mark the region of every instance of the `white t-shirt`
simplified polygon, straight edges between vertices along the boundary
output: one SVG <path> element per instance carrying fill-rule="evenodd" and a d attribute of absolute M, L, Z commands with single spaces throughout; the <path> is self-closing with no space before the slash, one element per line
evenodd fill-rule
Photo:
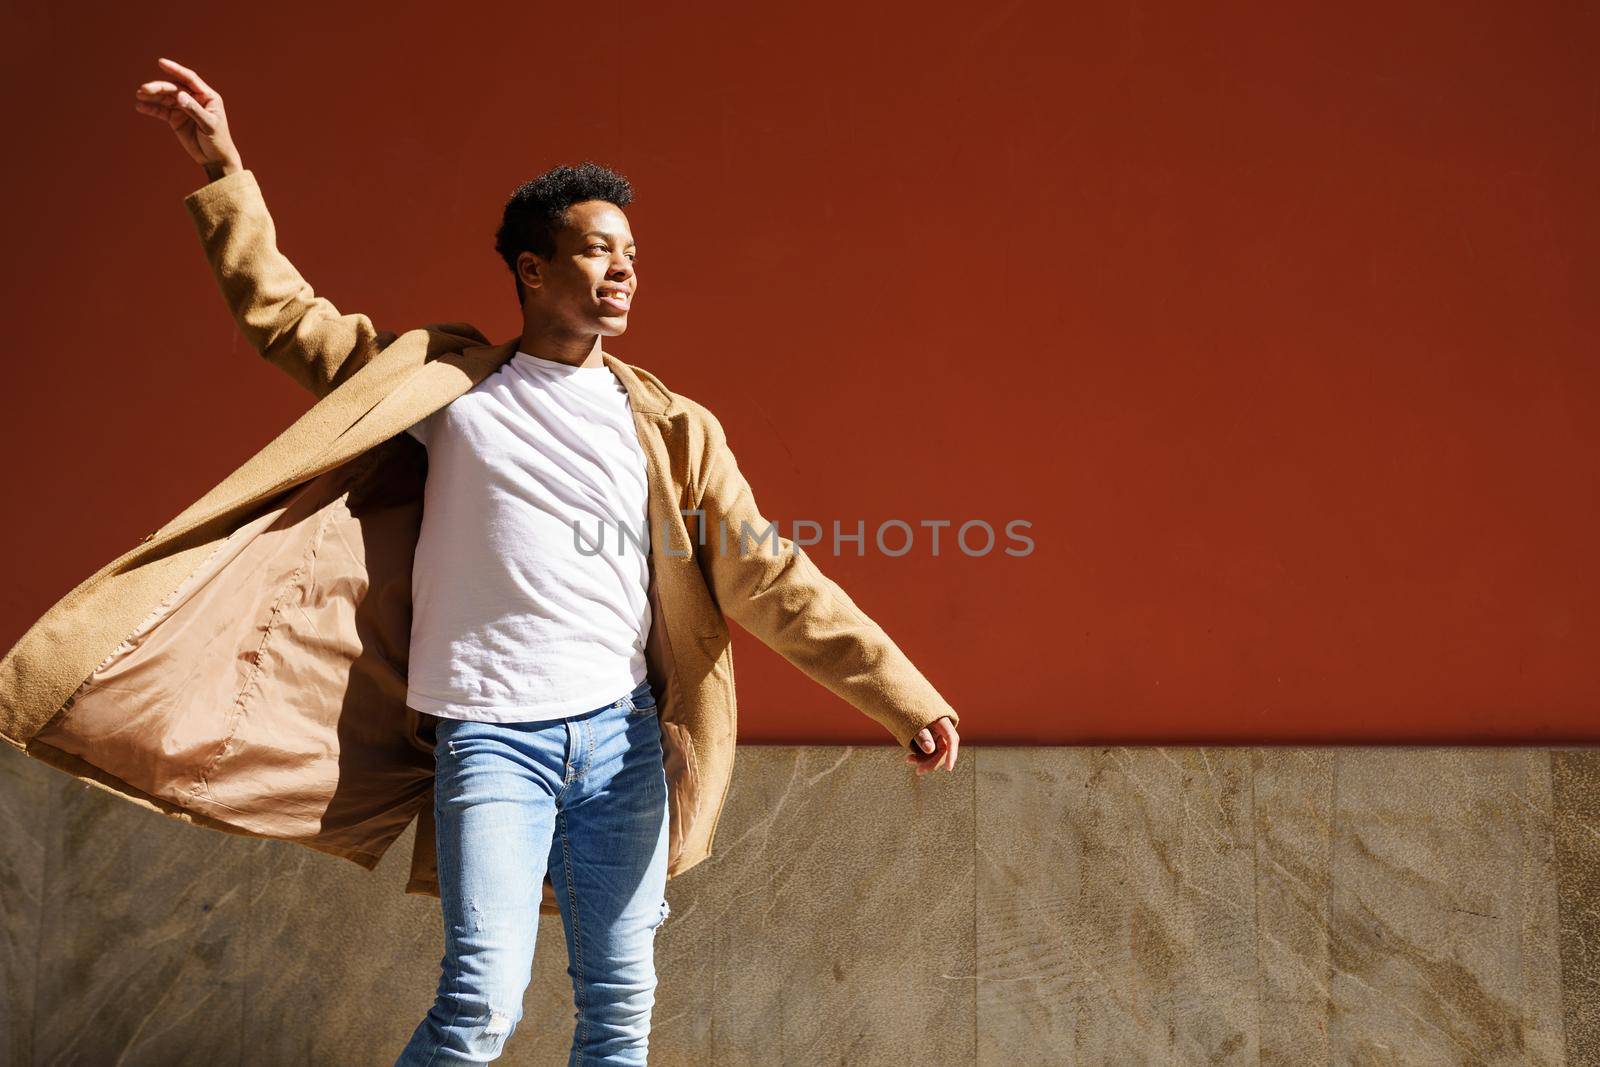
<path fill-rule="evenodd" d="M 576 367 L 520 352 L 466 393 L 407 430 L 430 451 L 423 515 L 413 571 L 408 705 L 441 718 L 497 722 L 545 721 L 595 710 L 630 693 L 646 676 L 645 644 L 650 625 L 646 466 L 625 388 L 607 366 Z"/>

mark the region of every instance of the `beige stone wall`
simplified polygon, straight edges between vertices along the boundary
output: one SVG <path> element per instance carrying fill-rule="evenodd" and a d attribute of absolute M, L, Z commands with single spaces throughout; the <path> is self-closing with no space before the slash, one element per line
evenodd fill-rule
<path fill-rule="evenodd" d="M 664 1065 L 964 1064 L 1588 1064 L 1600 1061 L 1600 752 L 1509 748 L 1018 748 L 964 746 L 957 772 L 916 779 L 888 747 L 742 747 L 713 858 L 668 886 L 673 912 L 660 930 L 652 1063 Z M 296 846 L 215 833 L 143 811 L 8 750 L 0 752 L 0 812 L 12 830 L 0 843 L 0 1058 L 11 1064 L 200 1064 L 389 1065 L 432 1000 L 442 948 L 436 900 L 404 896 L 404 838 L 375 874 Z M 500 1063 L 564 1064 L 573 1020 L 560 922 L 545 919 L 524 1019 Z"/>

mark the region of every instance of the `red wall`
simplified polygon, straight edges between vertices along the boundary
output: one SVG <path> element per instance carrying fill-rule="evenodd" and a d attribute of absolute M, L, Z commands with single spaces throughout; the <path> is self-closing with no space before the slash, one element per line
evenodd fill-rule
<path fill-rule="evenodd" d="M 321 294 L 394 330 L 465 318 L 499 341 L 518 332 L 517 308 L 491 238 L 510 189 L 546 167 L 593 157 L 634 181 L 641 298 L 615 351 L 717 411 L 766 512 L 779 520 L 1030 520 L 1031 555 L 931 553 L 817 557 L 964 713 L 964 739 L 983 744 L 1124 741 L 1547 741 L 1600 739 L 1597 371 L 1600 101 L 1593 65 L 1600 15 L 1575 5 L 1234 5 L 1224 14 L 1194 5 L 697 5 L 692 18 L 643 5 L 468 5 L 444 22 L 437 4 L 177 8 L 102 5 L 8 11 L 14 52 L 5 72 L 12 165 L 3 172 L 13 282 L 7 289 L 4 552 L 14 565 L 0 609 L 5 647 L 67 589 L 198 497 L 301 413 L 311 398 L 245 347 L 221 303 L 180 199 L 204 181 L 164 127 L 133 110 L 133 90 L 166 54 L 194 67 L 223 93 L 245 163 L 259 175 L 286 251 Z M 887 734 L 741 632 L 736 637 L 744 741 L 879 743 Z"/>

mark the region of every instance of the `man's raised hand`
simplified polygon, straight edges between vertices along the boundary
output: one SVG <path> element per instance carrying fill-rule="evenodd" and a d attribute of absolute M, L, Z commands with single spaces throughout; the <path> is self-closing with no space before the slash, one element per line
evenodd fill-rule
<path fill-rule="evenodd" d="M 165 121 L 191 158 L 203 167 L 212 180 L 244 168 L 230 133 L 222 97 L 192 70 L 169 59 L 159 58 L 158 63 L 169 80 L 152 80 L 137 86 L 135 107 L 138 112 Z"/>

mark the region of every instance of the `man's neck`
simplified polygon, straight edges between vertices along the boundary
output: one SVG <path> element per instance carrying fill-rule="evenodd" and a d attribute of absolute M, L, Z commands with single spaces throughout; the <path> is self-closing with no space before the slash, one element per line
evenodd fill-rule
<path fill-rule="evenodd" d="M 534 356 L 552 361 L 580 367 L 603 366 L 601 335 L 575 336 L 568 334 L 556 334 L 540 328 L 538 324 L 526 323 L 519 344 L 519 350 Z"/>

